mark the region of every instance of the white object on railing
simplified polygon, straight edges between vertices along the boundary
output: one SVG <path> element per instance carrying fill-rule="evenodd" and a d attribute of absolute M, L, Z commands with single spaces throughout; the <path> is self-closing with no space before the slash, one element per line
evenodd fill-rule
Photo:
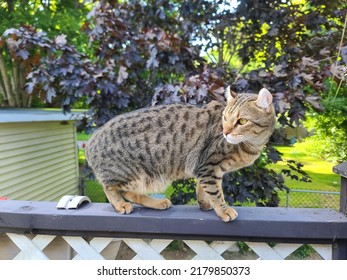
<path fill-rule="evenodd" d="M 57 209 L 78 209 L 82 203 L 90 203 L 91 201 L 89 197 L 85 196 L 80 196 L 68 195 L 64 195 L 59 201 L 57 205 Z"/>

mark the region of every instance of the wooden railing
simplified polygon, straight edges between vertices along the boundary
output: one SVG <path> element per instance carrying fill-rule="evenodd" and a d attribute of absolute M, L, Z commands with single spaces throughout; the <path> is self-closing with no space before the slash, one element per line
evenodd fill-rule
<path fill-rule="evenodd" d="M 137 207 L 131 215 L 117 215 L 109 204 L 90 203 L 77 210 L 56 210 L 56 203 L 48 202 L 14 201 L 0 201 L 0 229 L 20 250 L 15 259 L 45 259 L 44 248 L 58 236 L 62 236 L 63 240 L 77 253 L 73 258 L 96 259 L 102 259 L 100 252 L 115 241 L 123 240 L 136 254 L 135 259 L 163 259 L 161 252 L 174 240 L 183 240 L 196 254 L 195 259 L 222 259 L 222 254 L 236 241 L 244 241 L 262 259 L 284 259 L 303 244 L 312 244 L 318 253 L 325 259 L 346 259 L 345 251 L 347 239 L 347 218 L 340 213 L 327 209 L 265 208 L 242 207 L 237 209 L 239 213 L 238 219 L 230 223 L 225 223 L 219 220 L 213 212 L 203 212 L 195 206 L 175 206 L 165 211 L 158 211 Z M 275 247 L 268 246 L 267 242 L 277 243 Z M 213 241 L 211 244 L 205 241 Z"/>
<path fill-rule="evenodd" d="M 341 213 L 330 209 L 238 207 L 239 217 L 233 222 L 225 223 L 218 219 L 213 211 L 207 212 L 201 210 L 196 206 L 175 206 L 165 211 L 153 210 L 140 207 L 136 207 L 131 215 L 122 215 L 116 214 L 110 204 L 102 203 L 88 203 L 75 210 L 56 209 L 56 202 L 20 201 L 0 200 L 0 235 L 3 241 L 0 240 L 0 258 L 7 254 L 3 252 L 7 248 L 4 244 L 11 243 L 18 250 L 13 254 L 8 258 L 19 259 L 45 259 L 50 258 L 47 247 L 59 237 L 61 242 L 65 243 L 68 249 L 66 258 L 77 259 L 95 259 L 116 258 L 121 241 L 128 246 L 134 252 L 131 258 L 136 259 L 164 259 L 163 251 L 174 240 L 182 240 L 193 252 L 191 259 L 223 259 L 224 252 L 234 245 L 236 241 L 243 241 L 257 254 L 259 259 L 284 259 L 304 244 L 310 244 L 323 259 L 347 259 L 347 236 L 346 193 L 347 163 L 335 167 L 334 171 L 341 175 Z"/>

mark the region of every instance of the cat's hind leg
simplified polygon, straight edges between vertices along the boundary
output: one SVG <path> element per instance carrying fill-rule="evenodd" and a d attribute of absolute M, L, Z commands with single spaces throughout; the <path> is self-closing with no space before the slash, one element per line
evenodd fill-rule
<path fill-rule="evenodd" d="M 121 187 L 117 186 L 104 185 L 104 191 L 109 201 L 117 212 L 121 214 L 130 214 L 133 210 L 131 203 L 125 201 L 122 196 L 121 193 L 120 188 Z"/>
<path fill-rule="evenodd" d="M 165 198 L 161 199 L 157 199 L 144 194 L 139 194 L 135 192 L 129 191 L 125 191 L 123 192 L 122 193 L 123 197 L 132 202 L 150 208 L 162 210 L 167 209 L 171 206 L 171 202 L 169 199 Z"/>

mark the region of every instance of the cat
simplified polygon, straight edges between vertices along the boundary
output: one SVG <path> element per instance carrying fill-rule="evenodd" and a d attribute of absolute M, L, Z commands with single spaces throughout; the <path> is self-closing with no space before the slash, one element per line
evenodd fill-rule
<path fill-rule="evenodd" d="M 268 90 L 264 88 L 260 90 L 259 94 L 236 94 L 228 87 L 225 94 L 227 103 L 212 101 L 203 107 L 199 107 L 180 103 L 168 105 L 153 106 L 117 116 L 95 131 L 86 145 L 86 159 L 100 182 L 109 201 L 117 212 L 123 214 L 128 214 L 133 211 L 132 202 L 149 208 L 160 209 L 167 209 L 172 205 L 168 198 L 156 199 L 146 194 L 163 192 L 170 183 L 176 179 L 197 178 L 196 190 L 198 203 L 201 209 L 206 210 L 214 209 L 217 215 L 226 222 L 236 219 L 238 215 L 235 209 L 226 205 L 221 185 L 223 173 L 233 171 L 251 165 L 257 159 L 272 133 L 275 125 L 275 112 L 272 102 L 272 96 Z"/>

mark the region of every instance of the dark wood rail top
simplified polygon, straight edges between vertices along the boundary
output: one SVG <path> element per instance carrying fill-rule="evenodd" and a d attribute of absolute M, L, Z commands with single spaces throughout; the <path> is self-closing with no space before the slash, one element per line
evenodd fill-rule
<path fill-rule="evenodd" d="M 227 223 L 221 221 L 213 211 L 206 212 L 201 210 L 196 206 L 173 206 L 169 209 L 164 211 L 148 209 L 135 205 L 133 214 L 127 215 L 120 215 L 115 212 L 109 203 L 88 203 L 75 210 L 56 209 L 57 202 L 22 201 L 6 200 L 0 202 L 0 232 L 26 233 L 101 237 L 152 238 L 160 239 L 171 238 L 178 240 L 183 239 L 216 240 L 244 240 L 278 242 L 333 243 L 339 240 L 347 240 L 347 218 L 341 213 L 328 209 L 288 208 L 250 207 L 235 207 L 239 214 L 237 220 Z"/>

